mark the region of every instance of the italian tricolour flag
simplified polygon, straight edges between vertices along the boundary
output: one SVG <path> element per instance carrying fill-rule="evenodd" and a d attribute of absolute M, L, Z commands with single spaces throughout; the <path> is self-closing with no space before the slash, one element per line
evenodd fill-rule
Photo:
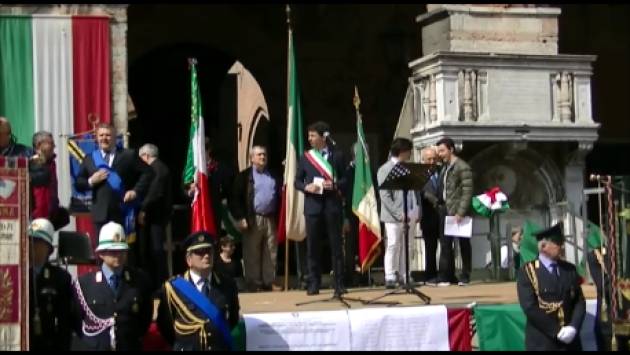
<path fill-rule="evenodd" d="M 374 185 L 373 183 L 366 141 L 361 118 L 357 114 L 357 144 L 355 144 L 355 171 L 352 200 L 352 210 L 359 220 L 359 260 L 361 268 L 361 272 L 366 272 L 380 253 L 381 231 Z"/>
<path fill-rule="evenodd" d="M 205 148 L 205 137 L 204 122 L 202 114 L 201 98 L 197 79 L 196 60 L 191 58 L 190 62 L 191 78 L 191 115 L 190 138 L 188 148 L 183 180 L 185 185 L 194 182 L 196 187 L 192 203 L 191 224 L 191 233 L 199 231 L 205 231 L 216 237 L 216 225 L 214 220 L 212 206 L 210 202 L 210 192 L 208 184 L 206 155 Z"/>
<path fill-rule="evenodd" d="M 508 198 L 498 187 L 494 187 L 489 190 L 479 195 L 473 197 L 472 202 L 472 207 L 475 212 L 482 216 L 486 217 L 490 217 L 493 213 L 498 212 L 502 212 L 509 209 Z"/>
<path fill-rule="evenodd" d="M 284 180 L 285 184 L 283 189 L 277 236 L 278 243 L 282 243 L 287 239 L 297 241 L 301 241 L 305 238 L 304 203 L 304 194 L 296 189 L 294 185 L 295 178 L 298 162 L 298 158 L 302 156 L 304 149 L 302 125 L 302 116 L 294 51 L 292 33 L 291 29 L 289 29 L 288 60 L 288 91 L 287 132 L 286 151 L 284 171 Z"/>
<path fill-rule="evenodd" d="M 65 206 L 69 204 L 72 192 L 69 153 L 65 137 L 92 129 L 92 124 L 87 118 L 98 118 L 99 122 L 111 122 L 111 105 L 112 99 L 111 74 L 110 18 L 105 16 L 81 16 L 37 14 L 33 15 L 0 15 L 0 114 L 10 121 L 18 142 L 30 146 L 33 133 L 43 130 L 51 132 L 56 144 L 56 163 L 58 183 L 58 195 L 61 205 Z M 94 246 L 98 239 L 93 227 L 90 215 L 76 217 L 72 216 L 66 230 L 75 230 L 90 235 Z M 79 265 L 78 274 L 84 273 L 90 267 Z M 69 269 L 76 275 L 76 267 L 71 265 Z"/>

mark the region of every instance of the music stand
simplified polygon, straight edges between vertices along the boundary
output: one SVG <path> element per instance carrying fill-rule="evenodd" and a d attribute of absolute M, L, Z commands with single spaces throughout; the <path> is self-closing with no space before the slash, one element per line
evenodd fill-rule
<path fill-rule="evenodd" d="M 340 302 L 348 308 L 351 308 L 350 304 L 346 301 L 364 302 L 364 300 L 356 298 L 346 297 L 343 296 L 343 294 L 339 295 L 332 294 L 334 295 L 331 298 L 314 300 L 310 301 L 303 302 L 297 303 L 294 305 L 299 306 L 322 302 Z M 333 283 L 334 281 L 334 271 L 332 274 L 333 278 Z"/>
<path fill-rule="evenodd" d="M 431 298 L 414 287 L 410 283 L 409 257 L 408 248 L 409 248 L 408 239 L 409 229 L 407 203 L 407 196 L 409 191 L 418 190 L 422 190 L 433 173 L 436 169 L 436 165 L 401 162 L 394 167 L 385 180 L 379 187 L 379 189 L 388 190 L 403 190 L 403 207 L 404 217 L 403 221 L 404 241 L 404 253 L 406 273 L 404 283 L 398 285 L 396 289 L 389 291 L 382 295 L 371 300 L 365 301 L 361 301 L 365 304 L 372 304 L 376 301 L 387 296 L 404 293 L 413 294 L 422 299 L 426 304 L 430 304 Z"/>

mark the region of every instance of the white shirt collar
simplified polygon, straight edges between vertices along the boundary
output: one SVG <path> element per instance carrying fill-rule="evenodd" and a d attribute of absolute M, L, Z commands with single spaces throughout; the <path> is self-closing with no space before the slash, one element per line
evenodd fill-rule
<path fill-rule="evenodd" d="M 189 269 L 189 274 L 196 288 L 200 291 L 203 286 L 202 277 L 195 272 L 191 269 L 190 271 Z M 210 288 L 211 283 L 210 282 L 210 276 L 208 279 L 208 285 Z"/>
<path fill-rule="evenodd" d="M 399 158 L 395 157 L 394 158 L 393 156 L 389 159 L 395 164 L 399 162 Z"/>

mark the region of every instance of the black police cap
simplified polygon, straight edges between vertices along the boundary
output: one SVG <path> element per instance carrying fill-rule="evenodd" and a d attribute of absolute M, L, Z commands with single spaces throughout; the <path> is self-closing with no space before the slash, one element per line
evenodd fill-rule
<path fill-rule="evenodd" d="M 187 252 L 194 250 L 208 248 L 214 248 L 214 237 L 207 232 L 203 231 L 199 231 L 191 234 L 187 236 L 183 243 L 184 247 Z"/>
<path fill-rule="evenodd" d="M 562 222 L 560 222 L 555 225 L 549 228 L 536 233 L 535 232 L 535 237 L 538 241 L 545 240 L 549 240 L 561 246 L 564 242 L 564 236 L 562 226 Z"/>

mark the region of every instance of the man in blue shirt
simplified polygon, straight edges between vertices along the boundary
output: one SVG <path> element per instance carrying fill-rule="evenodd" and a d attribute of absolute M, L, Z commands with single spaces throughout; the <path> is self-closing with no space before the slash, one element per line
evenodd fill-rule
<path fill-rule="evenodd" d="M 278 176 L 270 171 L 267 166 L 267 152 L 264 146 L 253 146 L 250 152 L 252 166 L 239 173 L 235 180 L 231 210 L 233 216 L 239 227 L 244 233 L 242 244 L 245 278 L 248 291 L 267 290 L 280 290 L 281 288 L 274 284 L 276 273 L 277 241 L 276 235 L 277 223 L 277 214 L 279 209 L 281 180 Z"/>

